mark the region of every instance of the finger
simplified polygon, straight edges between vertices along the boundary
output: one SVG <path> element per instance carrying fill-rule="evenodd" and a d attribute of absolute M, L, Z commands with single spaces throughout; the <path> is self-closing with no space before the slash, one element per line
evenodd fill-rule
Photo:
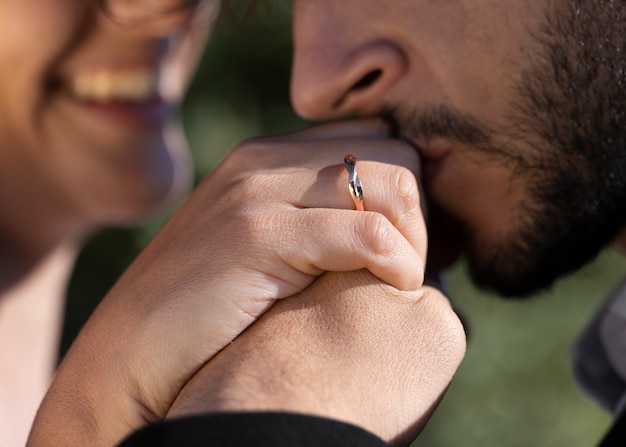
<path fill-rule="evenodd" d="M 361 182 L 364 188 L 364 206 L 366 210 L 383 214 L 405 237 L 424 260 L 427 256 L 428 238 L 420 191 L 416 177 L 407 169 L 395 166 L 384 165 L 380 163 L 359 163 Z"/>
<path fill-rule="evenodd" d="M 255 170 L 272 169 L 305 168 L 320 168 L 330 165 L 341 163 L 346 154 L 352 154 L 362 160 L 376 161 L 403 166 L 415 173 L 419 172 L 419 157 L 417 149 L 402 140 L 383 138 L 365 138 L 361 137 L 331 138 L 322 141 L 308 138 L 300 139 L 289 136 L 282 136 L 277 138 L 260 139 L 250 140 L 240 145 L 234 150 L 229 158 L 230 162 L 235 164 L 239 174 Z"/>
<path fill-rule="evenodd" d="M 420 158 L 416 148 L 401 140 L 393 139 L 381 139 L 351 138 L 342 140 L 333 140 L 325 141 L 323 145 L 316 141 L 302 142 L 302 152 L 291 155 L 287 162 L 300 167 L 299 159 L 312 159 L 316 162 L 312 166 L 321 167 L 338 164 L 343 165 L 343 159 L 346 154 L 354 155 L 360 162 L 371 161 L 401 166 L 416 174 L 420 172 Z"/>
<path fill-rule="evenodd" d="M 285 261 L 298 271 L 312 275 L 317 275 L 324 271 L 351 271 L 366 269 L 383 281 L 401 290 L 414 290 L 422 286 L 424 275 L 424 259 L 394 225 L 382 214 L 370 212 L 355 212 L 340 210 L 318 209 L 308 209 L 287 213 L 285 217 L 283 236 L 278 251 Z"/>
<path fill-rule="evenodd" d="M 382 214 L 393 224 L 415 249 L 424 260 L 427 252 L 427 232 L 421 205 L 420 194 L 416 178 L 409 170 L 401 167 L 373 162 L 358 162 L 358 172 L 363 186 L 364 204 L 365 210 Z M 298 172 L 298 179 L 291 180 L 291 184 L 311 185 L 298 196 L 297 188 L 284 188 L 285 192 L 294 194 L 290 203 L 300 208 L 332 208 L 353 210 L 355 206 L 348 190 L 347 172 L 343 166 L 335 165 L 316 171 Z M 284 179 L 274 184 L 288 184 L 290 180 Z"/>
<path fill-rule="evenodd" d="M 294 139 L 294 141 L 309 140 L 319 140 L 341 138 L 389 138 L 390 134 L 389 125 L 383 121 L 377 118 L 369 118 L 365 119 L 340 121 L 319 125 L 313 126 L 291 133 L 284 135 Z"/>

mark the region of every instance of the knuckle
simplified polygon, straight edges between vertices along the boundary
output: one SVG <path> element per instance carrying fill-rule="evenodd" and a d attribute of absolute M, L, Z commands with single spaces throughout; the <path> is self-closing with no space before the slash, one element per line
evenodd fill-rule
<path fill-rule="evenodd" d="M 466 349 L 466 334 L 462 323 L 457 314 L 449 307 L 442 315 L 441 323 L 444 328 L 447 335 L 446 352 L 453 362 L 458 365 L 464 356 Z"/>
<path fill-rule="evenodd" d="M 364 213 L 364 218 L 361 220 L 363 227 L 362 233 L 365 234 L 365 241 L 367 248 L 380 257 L 388 257 L 396 254 L 398 250 L 398 234 L 394 227 L 388 219 L 381 214 L 375 213 Z"/>
<path fill-rule="evenodd" d="M 255 199 L 261 192 L 265 191 L 265 186 L 267 182 L 267 175 L 262 175 L 258 173 L 251 173 L 239 179 L 233 193 L 239 195 L 244 202 L 252 201 L 252 203 L 256 203 Z"/>
<path fill-rule="evenodd" d="M 264 137 L 255 137 L 244 140 L 235 146 L 231 152 L 230 156 L 240 165 L 249 166 L 250 169 L 260 169 L 277 167 L 282 165 L 283 162 L 282 157 L 276 155 L 290 149 L 289 141 L 278 137 L 270 136 Z"/>
<path fill-rule="evenodd" d="M 461 320 L 451 306 L 449 301 L 439 290 L 428 287 L 426 289 L 425 301 L 433 324 L 432 331 L 437 339 L 438 350 L 434 353 L 438 359 L 450 365 L 450 367 L 455 369 L 459 365 L 465 354 L 466 348 L 466 334 Z"/>
<path fill-rule="evenodd" d="M 241 245 L 245 245 L 249 248 L 245 252 L 250 256 L 260 248 L 269 249 L 271 253 L 276 246 L 274 239 L 282 232 L 282 221 L 280 213 L 255 209 L 240 213 L 237 217 L 238 222 L 237 227 L 237 239 Z"/>
<path fill-rule="evenodd" d="M 271 189 L 276 182 L 275 175 L 268 173 L 255 172 L 242 175 L 232 180 L 228 188 L 220 198 L 223 205 L 220 219 L 227 221 L 232 228 L 236 228 L 239 233 L 237 239 L 246 241 L 264 239 L 270 234 L 277 231 L 276 227 L 281 218 L 281 208 L 276 205 L 275 194 Z"/>
<path fill-rule="evenodd" d="M 267 155 L 270 148 L 268 144 L 260 138 L 251 138 L 242 141 L 233 148 L 228 158 L 234 162 L 255 165 L 263 160 Z"/>
<path fill-rule="evenodd" d="M 238 217 L 241 213 L 242 216 L 259 212 L 264 207 L 263 197 L 267 181 L 266 177 L 257 173 L 242 173 L 236 177 L 231 177 L 228 182 L 226 190 L 221 195 L 219 199 L 226 209 L 231 209 Z"/>
<path fill-rule="evenodd" d="M 396 200 L 399 207 L 398 211 L 399 217 L 412 213 L 416 210 L 420 209 L 420 195 L 417 180 L 413 173 L 409 169 L 397 166 L 392 174 L 392 184 L 394 185 L 396 196 Z"/>

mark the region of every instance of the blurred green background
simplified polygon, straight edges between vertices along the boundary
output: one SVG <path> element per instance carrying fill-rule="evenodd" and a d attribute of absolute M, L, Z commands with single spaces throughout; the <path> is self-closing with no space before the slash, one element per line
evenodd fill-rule
<path fill-rule="evenodd" d="M 571 343 L 593 311 L 611 290 L 626 269 L 626 263 L 614 253 L 606 252 L 594 263 L 576 275 L 561 282 L 550 292 L 527 302 L 505 302 L 477 291 L 468 283 L 462 264 L 450 272 L 451 297 L 457 307 L 466 315 L 471 327 L 471 336 L 466 357 L 450 390 L 430 423 L 415 445 L 437 447 L 543 446 L 548 447 L 590 446 L 595 444 L 610 422 L 609 417 L 581 395 L 572 379 L 569 357 Z M 262 4 L 261 9 L 244 21 L 240 18 L 220 21 L 200 66 L 182 113 L 186 131 L 194 154 L 198 180 L 211 169 L 237 141 L 250 136 L 291 130 L 307 125 L 294 115 L 289 105 L 288 88 L 291 52 L 288 6 L 284 3 Z M 81 255 L 68 291 L 67 323 L 62 345 L 64 351 L 97 303 L 166 217 L 160 217 L 140 227 L 108 230 L 93 238 Z"/>

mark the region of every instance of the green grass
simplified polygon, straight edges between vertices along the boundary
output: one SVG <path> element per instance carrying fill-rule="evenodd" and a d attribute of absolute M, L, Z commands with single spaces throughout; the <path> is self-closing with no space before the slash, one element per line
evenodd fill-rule
<path fill-rule="evenodd" d="M 549 292 L 525 302 L 508 302 L 477 291 L 469 282 L 462 266 L 457 267 L 451 274 L 451 296 L 454 303 L 467 317 L 472 330 L 466 357 L 448 393 L 424 433 L 414 445 L 435 447 L 440 446 L 488 447 L 493 446 L 520 447 L 525 446 L 562 447 L 595 445 L 610 422 L 610 417 L 584 396 L 577 387 L 572 377 L 570 355 L 571 345 L 594 311 L 622 278 L 626 269 L 626 261 L 614 252 L 606 251 L 595 262 L 575 275 L 561 281 Z"/>

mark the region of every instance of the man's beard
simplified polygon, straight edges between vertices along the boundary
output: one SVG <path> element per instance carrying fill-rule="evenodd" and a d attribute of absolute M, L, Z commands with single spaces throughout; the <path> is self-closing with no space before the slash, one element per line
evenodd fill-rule
<path fill-rule="evenodd" d="M 509 127 L 496 129 L 447 107 L 403 113 L 398 109 L 387 113 L 388 120 L 404 135 L 442 138 L 471 146 L 476 152 L 489 156 L 489 163 L 505 163 L 512 173 L 512 181 L 525 184 L 526 198 L 520 206 L 507 234 L 483 240 L 465 224 L 464 247 L 471 276 L 479 287 L 510 297 L 526 296 L 550 286 L 557 278 L 576 270 L 595 258 L 602 249 L 611 242 L 626 223 L 626 31 L 626 2 L 611 0 L 558 0 L 547 6 L 545 26 L 533 37 L 541 50 L 529 69 L 525 71 L 510 104 Z M 446 210 L 453 218 L 455 210 Z"/>

